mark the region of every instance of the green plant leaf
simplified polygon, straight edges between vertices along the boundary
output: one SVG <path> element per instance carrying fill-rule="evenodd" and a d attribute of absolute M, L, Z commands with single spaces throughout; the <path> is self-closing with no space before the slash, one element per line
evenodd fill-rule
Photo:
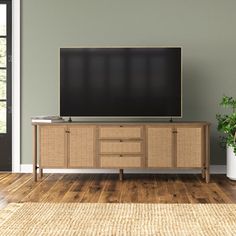
<path fill-rule="evenodd" d="M 236 111 L 235 113 L 236 107 L 236 98 L 231 97 L 224 95 L 219 105 L 233 110 L 231 114 L 216 114 L 216 118 L 218 122 L 217 129 L 220 133 L 221 132 L 225 134 L 225 136 L 220 136 L 219 139 L 220 145 L 226 147 L 226 146 L 230 146 L 233 147 L 235 155 L 236 153 Z"/>

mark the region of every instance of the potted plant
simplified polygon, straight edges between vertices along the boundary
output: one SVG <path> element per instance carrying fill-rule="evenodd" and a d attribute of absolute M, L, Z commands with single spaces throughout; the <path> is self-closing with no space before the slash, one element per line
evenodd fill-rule
<path fill-rule="evenodd" d="M 220 142 L 222 146 L 227 148 L 227 177 L 233 180 L 236 180 L 236 98 L 225 96 L 223 96 L 222 101 L 221 99 L 220 105 L 224 107 L 228 108 L 232 111 L 228 114 L 222 114 L 224 115 L 218 114 L 217 113 L 216 117 L 218 121 L 218 131 L 219 131 L 225 134 L 224 135 L 220 137 Z"/>

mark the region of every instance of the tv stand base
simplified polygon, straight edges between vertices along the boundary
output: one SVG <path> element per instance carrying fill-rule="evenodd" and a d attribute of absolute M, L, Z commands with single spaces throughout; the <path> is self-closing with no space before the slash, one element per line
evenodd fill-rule
<path fill-rule="evenodd" d="M 121 182 L 123 179 L 123 169 L 157 169 L 161 168 L 174 169 L 199 169 L 208 184 L 210 177 L 209 169 L 210 157 L 210 124 L 207 122 L 198 122 L 144 123 L 102 123 L 96 122 L 92 123 L 80 122 L 64 122 L 51 124 L 39 123 L 33 123 L 33 166 L 34 180 L 37 181 L 37 173 L 39 170 L 39 176 L 43 177 L 43 169 L 64 168 L 78 169 L 82 168 L 109 169 L 119 169 L 119 178 Z"/>

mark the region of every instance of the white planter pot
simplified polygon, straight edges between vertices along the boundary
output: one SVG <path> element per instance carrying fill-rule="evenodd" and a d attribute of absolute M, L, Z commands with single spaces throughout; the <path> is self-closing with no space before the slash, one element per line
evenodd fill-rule
<path fill-rule="evenodd" d="M 234 152 L 232 147 L 227 147 L 227 177 L 232 180 L 236 180 L 236 156 Z"/>

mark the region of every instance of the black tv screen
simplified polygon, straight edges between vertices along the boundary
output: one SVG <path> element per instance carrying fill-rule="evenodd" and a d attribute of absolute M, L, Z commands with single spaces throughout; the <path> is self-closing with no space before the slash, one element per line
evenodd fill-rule
<path fill-rule="evenodd" d="M 181 47 L 169 47 L 165 48 L 161 47 L 145 47 L 129 48 L 114 47 L 110 48 L 60 48 L 60 116 L 95 117 L 113 116 L 116 117 L 179 117 L 182 115 L 181 88 Z"/>

